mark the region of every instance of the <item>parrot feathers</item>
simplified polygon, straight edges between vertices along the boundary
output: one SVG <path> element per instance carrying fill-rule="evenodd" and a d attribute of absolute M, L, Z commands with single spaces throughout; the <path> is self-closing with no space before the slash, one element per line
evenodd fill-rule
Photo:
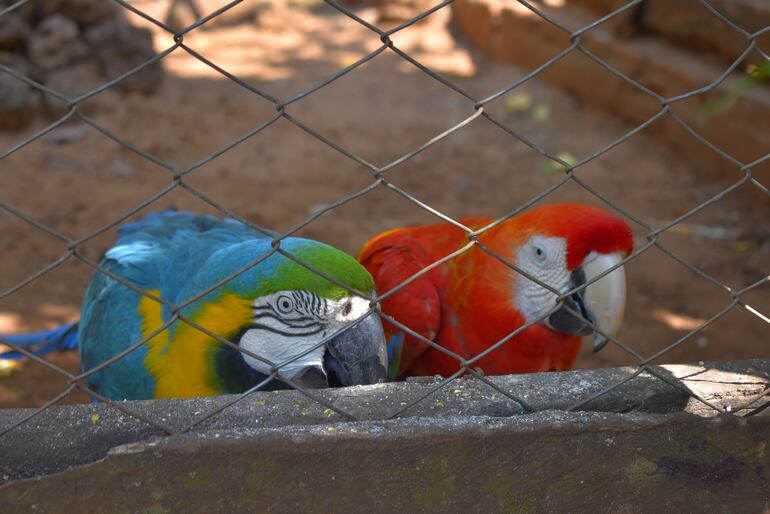
<path fill-rule="evenodd" d="M 553 204 L 538 206 L 495 224 L 491 218 L 476 217 L 459 220 L 461 224 L 475 231 L 490 226 L 474 236 L 479 243 L 426 272 L 420 271 L 466 246 L 471 239 L 466 231 L 450 223 L 391 229 L 365 243 L 358 260 L 372 273 L 380 295 L 382 312 L 435 344 L 430 345 L 385 319 L 384 326 L 391 345 L 390 352 L 397 361 L 390 364 L 390 376 L 436 375 L 450 376 L 460 369 L 460 358 L 471 359 L 484 354 L 472 363 L 488 374 L 517 373 L 569 369 L 579 350 L 582 335 L 594 330 L 585 323 L 602 322 L 610 332 L 617 330 L 622 316 L 622 306 L 590 312 L 585 307 L 590 291 L 599 289 L 601 280 L 587 286 L 582 266 L 597 255 L 615 255 L 610 259 L 595 262 L 619 262 L 632 251 L 633 239 L 630 227 L 621 219 L 592 206 L 577 204 Z M 603 279 L 605 290 L 625 290 L 623 271 L 619 269 Z M 558 294 L 584 287 L 557 304 Z M 582 318 L 577 318 L 563 307 L 568 304 L 575 306 Z M 603 307 L 594 301 L 594 309 Z M 518 330 L 530 321 L 528 328 Z M 607 316 L 594 316 L 607 311 Z"/>
<path fill-rule="evenodd" d="M 441 322 L 440 298 L 434 281 L 427 275 L 422 275 L 381 301 L 382 310 L 427 340 L 433 340 L 439 329 Z M 417 273 L 432 262 L 424 260 L 417 249 L 389 246 L 386 238 L 365 247 L 361 254 L 361 262 L 369 270 L 377 284 L 378 291 L 386 292 L 398 287 L 400 283 Z M 389 352 L 391 343 L 398 346 L 392 350 L 398 357 L 397 363 L 389 359 L 390 366 L 395 365 L 405 370 L 428 346 L 412 334 L 405 334 L 401 328 L 395 326 L 387 320 L 383 320 L 386 335 L 401 334 L 401 338 L 389 343 Z M 397 236 L 399 232 L 394 232 L 390 235 Z"/>
<path fill-rule="evenodd" d="M 369 312 L 368 300 L 354 294 L 370 295 L 375 288 L 371 275 L 353 257 L 320 242 L 292 237 L 277 241 L 235 220 L 169 210 L 153 213 L 117 228 L 117 243 L 105 253 L 100 265 L 112 275 L 96 271 L 87 289 L 79 323 L 43 333 L 12 337 L 21 344 L 66 347 L 79 346 L 82 370 L 95 370 L 87 377 L 89 388 L 110 399 L 135 399 L 159 397 L 188 397 L 242 392 L 266 379 L 272 367 L 251 356 L 244 356 L 238 346 L 268 352 L 260 358 L 282 364 L 281 373 L 296 380 L 306 379 L 308 388 L 331 383 L 350 385 L 380 381 L 385 377 L 385 343 L 379 319 L 375 315 L 318 346 L 325 335 Z M 308 329 L 300 333 L 289 329 L 301 307 L 306 314 L 302 321 Z M 276 303 L 286 293 L 299 292 L 292 297 L 297 301 L 280 311 Z M 271 323 L 255 323 L 266 312 L 271 313 Z M 280 381 L 273 381 L 263 389 L 284 388 Z M 281 249 L 307 265 L 300 264 L 277 250 Z M 325 361 L 333 365 L 331 370 L 324 368 Z M 329 280 L 312 270 L 320 270 Z M 171 306 L 181 306 L 176 314 Z"/>
<path fill-rule="evenodd" d="M 2 337 L 9 342 L 20 346 L 31 347 L 32 353 L 41 356 L 57 350 L 60 351 L 72 350 L 77 347 L 78 323 L 69 323 L 60 326 L 54 329 L 19 335 L 3 335 Z M 23 357 L 22 353 L 13 351 L 9 352 L 0 353 L 0 359 L 19 359 Z"/>

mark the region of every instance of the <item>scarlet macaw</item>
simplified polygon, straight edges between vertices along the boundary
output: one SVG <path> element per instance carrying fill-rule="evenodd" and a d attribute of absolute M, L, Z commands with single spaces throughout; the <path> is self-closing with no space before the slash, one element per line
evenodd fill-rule
<path fill-rule="evenodd" d="M 555 294 L 516 271 L 479 247 L 475 246 L 464 253 L 429 271 L 381 301 L 382 311 L 415 332 L 466 359 L 471 359 L 524 325 L 547 314 L 556 307 Z M 569 292 L 616 265 L 633 250 L 632 232 L 624 221 L 597 208 L 580 204 L 555 204 L 536 207 L 502 222 L 477 236 L 478 242 L 493 251 L 499 257 L 561 293 Z M 359 261 L 373 274 L 378 292 L 385 294 L 422 269 L 468 244 L 468 233 L 450 223 L 443 223 L 418 227 L 397 228 L 378 235 L 366 243 L 359 255 Z M 570 369 L 579 351 L 582 337 L 594 331 L 562 307 L 518 334 L 473 364 L 489 375 Z M 451 375 L 461 369 L 458 359 L 428 345 L 386 320 L 384 326 L 389 342 L 389 375 L 391 379 L 420 375 Z M 567 297 L 564 304 L 609 335 L 615 335 L 621 323 L 625 301 L 625 276 L 621 266 L 584 289 Z M 464 226 L 477 231 L 493 222 L 491 218 L 475 217 L 460 220 Z M 606 344 L 606 339 L 596 334 L 595 352 Z"/>

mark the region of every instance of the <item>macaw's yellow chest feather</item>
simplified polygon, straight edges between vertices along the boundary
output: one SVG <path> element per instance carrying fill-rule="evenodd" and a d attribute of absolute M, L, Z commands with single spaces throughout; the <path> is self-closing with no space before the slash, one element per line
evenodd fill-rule
<path fill-rule="evenodd" d="M 149 349 L 144 359 L 145 367 L 155 380 L 154 398 L 209 396 L 221 393 L 216 375 L 214 355 L 221 343 L 190 324 L 177 320 L 171 327 L 153 336 L 147 343 Z M 212 333 L 227 339 L 238 333 L 242 327 L 250 322 L 252 314 L 251 304 L 243 299 L 233 294 L 221 296 L 216 302 L 207 303 L 195 313 L 191 320 Z M 142 320 L 142 337 L 148 337 L 160 328 L 164 322 L 162 318 L 162 305 L 148 297 L 142 297 L 139 302 L 138 311 Z M 160 291 L 147 291 L 156 296 L 160 296 Z"/>

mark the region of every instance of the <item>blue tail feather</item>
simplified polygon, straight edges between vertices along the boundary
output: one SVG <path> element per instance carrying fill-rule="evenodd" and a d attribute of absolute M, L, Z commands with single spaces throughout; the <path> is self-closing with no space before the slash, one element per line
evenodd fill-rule
<path fill-rule="evenodd" d="M 0 335 L 0 345 L 5 341 L 20 346 L 29 347 L 33 347 L 30 351 L 35 354 L 40 356 L 45 355 L 54 351 L 62 351 L 73 350 L 78 347 L 78 324 L 76 322 L 66 324 L 51 330 L 35 332 L 34 333 L 14 335 Z M 0 359 L 11 360 L 15 360 L 25 357 L 22 353 L 14 351 L 9 351 L 4 353 L 0 353 Z"/>
<path fill-rule="evenodd" d="M 401 357 L 404 343 L 405 335 L 404 333 L 399 333 L 390 337 L 387 343 L 388 371 L 388 378 L 391 382 L 397 380 L 399 374 Z"/>

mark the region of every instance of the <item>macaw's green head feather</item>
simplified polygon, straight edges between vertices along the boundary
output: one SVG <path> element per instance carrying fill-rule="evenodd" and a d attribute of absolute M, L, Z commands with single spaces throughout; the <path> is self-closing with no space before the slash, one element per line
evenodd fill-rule
<path fill-rule="evenodd" d="M 351 256 L 330 246 L 317 242 L 298 239 L 292 239 L 282 243 L 282 247 L 309 267 L 304 266 L 282 255 L 278 255 L 282 261 L 277 265 L 277 272 L 267 279 L 265 285 L 265 294 L 285 290 L 307 290 L 327 299 L 335 300 L 352 295 L 350 289 L 369 296 L 374 289 L 374 282 L 368 271 Z M 309 268 L 319 270 L 341 284 L 349 287 L 349 290 L 325 278 Z"/>
<path fill-rule="evenodd" d="M 249 268 L 205 297 L 205 301 L 211 301 L 223 294 L 232 293 L 251 299 L 276 293 L 280 291 L 305 290 L 331 300 L 336 300 L 352 294 L 350 290 L 369 295 L 374 289 L 374 282 L 369 272 L 352 257 L 334 247 L 315 241 L 297 238 L 287 238 L 281 242 L 281 248 L 314 269 L 319 270 L 347 288 L 337 284 L 289 258 L 276 252 L 254 265 L 254 261 L 271 252 L 272 248 L 268 239 L 257 239 L 230 246 L 225 250 L 213 253 L 192 281 L 183 288 L 177 300 L 182 301 L 210 287 L 241 269 Z"/>
<path fill-rule="evenodd" d="M 296 238 L 287 238 L 281 242 L 281 248 L 307 266 L 272 250 L 270 241 L 265 239 L 249 240 L 214 253 L 180 294 L 180 302 L 209 288 L 240 270 L 249 268 L 181 311 L 183 315 L 195 320 L 209 313 L 209 329 L 263 359 L 239 352 L 226 345 L 220 345 L 213 356 L 221 384 L 229 384 L 223 389 L 233 392 L 252 386 L 274 371 L 268 361 L 280 366 L 281 376 L 306 387 L 367 384 L 384 380 L 386 363 L 385 342 L 379 317 L 370 312 L 368 296 L 374 292 L 374 282 L 367 270 L 352 257 L 332 247 L 318 242 Z M 237 387 L 230 384 L 236 376 Z M 255 265 L 256 259 L 269 254 Z"/>

